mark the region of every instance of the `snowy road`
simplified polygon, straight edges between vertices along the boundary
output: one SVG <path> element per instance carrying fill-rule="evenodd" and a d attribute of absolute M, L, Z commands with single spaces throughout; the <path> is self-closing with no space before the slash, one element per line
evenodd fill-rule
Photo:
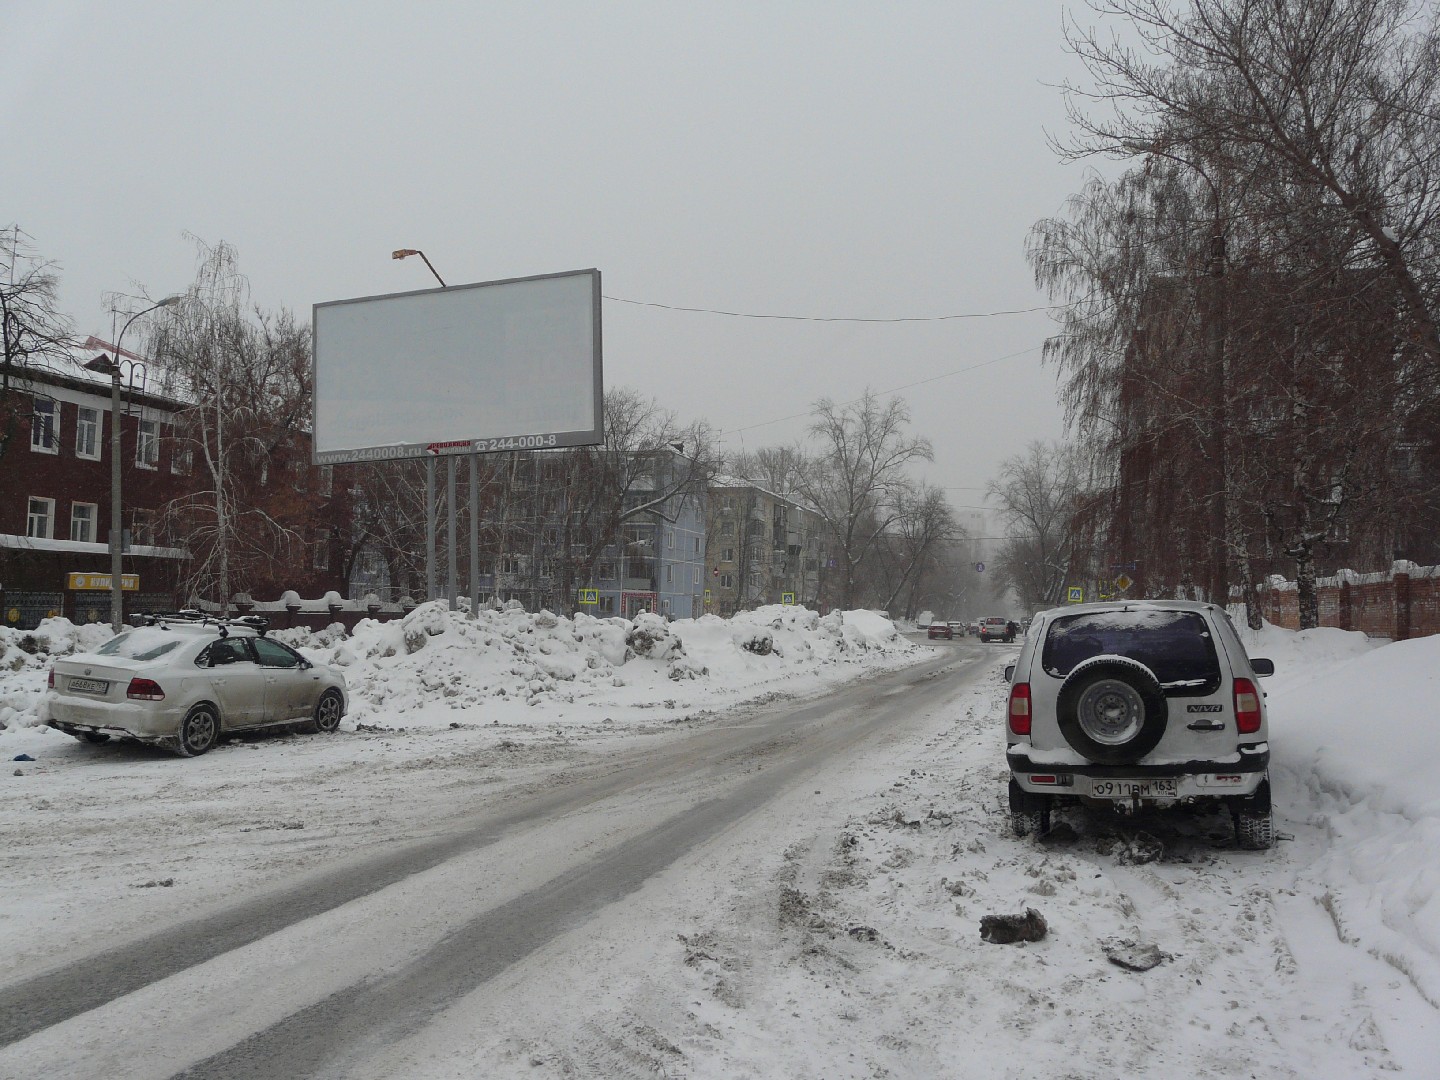
<path fill-rule="evenodd" d="M 408 727 L 368 723 L 338 736 L 235 741 L 191 762 L 123 746 L 88 747 L 29 728 L 10 735 L 38 753 L 0 793 L 0 1079 L 284 1076 L 389 1080 L 625 1078 L 861 1080 L 865 1078 L 1335 1078 L 1440 1075 L 1440 1004 L 1436 995 L 1433 795 L 1386 755 L 1393 741 L 1359 740 L 1347 719 L 1378 685 L 1401 687 L 1385 716 L 1399 716 L 1436 669 L 1433 642 L 1376 649 L 1324 634 L 1303 642 L 1270 635 L 1291 676 L 1275 678 L 1277 846 L 1269 852 L 1236 851 L 1227 817 L 1168 813 L 1118 821 L 1068 812 L 1046 841 L 1011 836 L 1004 800 L 1002 664 L 1015 648 L 938 641 L 919 664 L 886 674 L 792 662 L 756 702 L 734 708 L 697 681 L 616 684 L 632 705 L 581 698 L 518 706 L 507 724 L 476 722 L 498 706 L 422 713 Z M 1040 943 L 999 946 L 980 941 L 982 915 L 1040 910 L 1050 931 Z M 1116 966 L 1110 955 L 1151 945 L 1161 962 L 1143 973 Z M 823 697 L 810 667 L 853 680 Z"/>
<path fill-rule="evenodd" d="M 491 797 L 451 819 L 438 836 L 389 844 L 379 855 L 362 852 L 266 895 L 231 902 L 117 946 L 49 957 L 42 971 L 0 991 L 0 1075 L 125 1077 L 357 1075 L 384 1047 L 416 1031 L 447 1005 L 516 965 L 560 934 L 627 896 L 681 858 L 702 852 L 745 816 L 853 757 L 880 734 L 892 738 L 949 697 L 980 668 L 957 648 L 935 662 L 863 683 L 809 705 L 772 711 L 674 736 L 660 746 L 585 763 L 571 759 L 502 800 Z M 425 785 L 452 783 L 471 762 L 432 760 Z M 416 821 L 414 810 L 400 810 L 399 819 Z"/>

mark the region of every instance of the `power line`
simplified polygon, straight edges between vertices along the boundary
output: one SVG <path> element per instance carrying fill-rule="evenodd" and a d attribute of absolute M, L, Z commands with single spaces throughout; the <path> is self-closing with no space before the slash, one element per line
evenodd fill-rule
<path fill-rule="evenodd" d="M 922 323 L 986 318 L 1025 314 L 1052 310 L 1053 306 L 1049 305 L 974 313 L 951 314 L 935 316 L 879 317 L 856 317 L 852 316 L 826 317 L 781 314 L 751 313 L 641 301 L 601 294 L 603 299 L 615 302 L 681 312 L 713 314 L 739 318 L 827 323 L 864 323 L 881 324 Z"/>
<path fill-rule="evenodd" d="M 881 394 L 889 394 L 927 384 L 986 367 L 1011 359 L 1043 350 L 1043 345 L 1033 347 L 986 361 L 889 389 L 877 391 Z M 727 430 L 720 433 L 722 436 L 751 430 L 811 415 L 807 413 L 797 413 L 767 421 Z M 863 396 L 841 403 L 842 407 L 862 400 Z"/>

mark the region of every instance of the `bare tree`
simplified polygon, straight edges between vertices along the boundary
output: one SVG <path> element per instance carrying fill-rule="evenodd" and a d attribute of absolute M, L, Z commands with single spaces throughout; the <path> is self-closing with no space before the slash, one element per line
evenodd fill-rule
<path fill-rule="evenodd" d="M 1440 98 L 1440 8 L 1401 0 L 1195 0 L 1179 10 L 1166 0 L 1105 0 L 1091 4 L 1096 12 L 1125 19 L 1144 39 L 1139 48 L 1073 28 L 1066 37 L 1092 77 L 1093 87 L 1070 87 L 1070 118 L 1078 134 L 1068 144 L 1069 152 L 1133 158 L 1149 153 L 1193 156 L 1198 150 L 1232 173 L 1253 173 L 1259 165 L 1274 186 L 1310 195 L 1295 204 L 1325 212 L 1314 226 L 1355 230 L 1356 242 L 1343 257 L 1379 267 L 1396 299 L 1402 338 L 1432 379 L 1440 367 Z"/>
<path fill-rule="evenodd" d="M 631 521 L 672 518 L 683 500 L 702 501 L 716 462 L 714 435 L 705 421 L 682 425 L 674 414 L 629 388 L 614 388 L 605 393 L 605 445 L 598 447 L 580 447 L 563 453 L 563 476 L 554 508 L 559 553 L 557 559 L 558 603 L 567 613 L 575 609 L 577 585 L 590 582 L 606 550 L 624 543 L 624 527 Z"/>
<path fill-rule="evenodd" d="M 994 564 L 998 587 L 1013 589 L 1023 608 L 1049 607 L 1064 599 L 1066 583 L 1075 554 L 1075 540 L 1072 529 L 1082 477 L 1077 451 L 1060 443 L 1030 442 L 1025 453 L 1004 460 L 998 476 L 989 483 L 987 497 L 994 500 L 1010 534 Z"/>
<path fill-rule="evenodd" d="M 839 606 L 853 608 L 858 596 L 858 574 L 861 564 L 899 515 L 900 502 L 908 491 L 905 470 L 912 462 L 934 460 L 929 439 L 909 435 L 910 412 L 903 400 L 895 397 L 884 403 L 868 388 L 859 401 L 839 406 L 826 397 L 815 404 L 810 432 L 820 443 L 818 452 L 797 475 L 797 491 L 826 523 L 841 563 Z"/>
<path fill-rule="evenodd" d="M 167 309 L 153 330 L 151 348 L 160 370 L 161 389 L 185 404 L 176 421 L 177 449 L 198 473 L 195 488 L 162 507 L 157 524 L 160 531 L 190 549 L 190 588 L 193 595 L 226 606 L 234 592 L 276 586 L 308 547 L 307 538 L 317 523 L 318 493 L 309 490 L 310 458 L 295 440 L 310 418 L 309 331 L 288 313 L 270 314 L 250 308 L 248 283 L 239 270 L 236 249 L 224 242 L 211 246 L 197 239 L 197 275 L 183 302 Z"/>
<path fill-rule="evenodd" d="M 0 231 L 0 335 L 4 353 L 0 357 L 0 460 L 17 432 L 22 416 L 30 416 L 30 396 L 17 391 L 16 384 L 23 376 L 26 367 L 43 358 L 63 355 L 71 336 L 69 321 L 56 310 L 58 282 L 57 266 L 36 256 L 32 238 L 14 224 Z"/>
<path fill-rule="evenodd" d="M 920 484 L 901 492 L 896 503 L 897 514 L 886 549 L 891 565 L 891 585 L 882 607 L 891 612 L 903 593 L 905 597 L 902 614 L 911 620 L 915 617 L 928 574 L 941 567 L 946 547 L 963 535 L 942 489 L 925 484 Z"/>

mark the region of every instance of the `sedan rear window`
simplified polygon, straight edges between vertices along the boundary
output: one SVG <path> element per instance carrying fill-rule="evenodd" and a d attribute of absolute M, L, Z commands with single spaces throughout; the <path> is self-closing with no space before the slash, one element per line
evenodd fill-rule
<path fill-rule="evenodd" d="M 179 646 L 180 640 L 170 632 L 151 627 L 142 627 L 123 632 L 105 643 L 96 651 L 100 655 L 122 657 L 139 661 L 150 661 L 165 655 Z"/>
<path fill-rule="evenodd" d="M 1207 695 L 1219 690 L 1221 675 L 1212 635 L 1204 618 L 1198 612 L 1139 609 L 1083 613 L 1058 618 L 1050 625 L 1041 654 L 1041 665 L 1048 675 L 1063 679 L 1080 663 L 1096 655 L 1121 655 L 1137 660 L 1151 669 L 1169 695 Z"/>

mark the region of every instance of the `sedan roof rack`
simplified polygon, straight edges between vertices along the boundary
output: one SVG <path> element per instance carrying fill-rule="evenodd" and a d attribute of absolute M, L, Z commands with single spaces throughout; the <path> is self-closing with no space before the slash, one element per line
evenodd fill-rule
<path fill-rule="evenodd" d="M 223 618 L 195 609 L 182 609 L 174 612 L 146 612 L 132 614 L 128 621 L 135 626 L 164 626 L 170 623 L 208 625 L 216 626 L 224 637 L 230 626 L 241 626 L 255 630 L 260 637 L 269 629 L 269 620 L 260 615 L 248 615 Z"/>

